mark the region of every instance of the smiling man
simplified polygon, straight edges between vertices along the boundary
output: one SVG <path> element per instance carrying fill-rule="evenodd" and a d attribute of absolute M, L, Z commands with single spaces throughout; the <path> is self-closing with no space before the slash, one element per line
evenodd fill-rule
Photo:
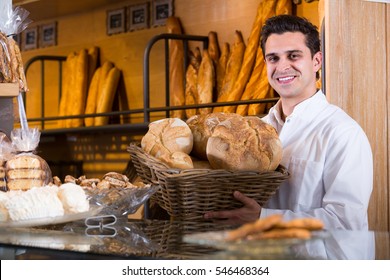
<path fill-rule="evenodd" d="M 261 47 L 264 55 L 269 83 L 279 95 L 280 99 L 263 120 L 275 127 L 283 144 L 283 158 L 281 162 L 289 171 L 291 177 L 282 184 L 275 195 L 262 207 L 255 201 L 238 192 L 233 193 L 234 198 L 242 202 L 244 207 L 229 211 L 210 212 L 205 214 L 205 219 L 221 219 L 225 222 L 241 224 L 274 214 L 282 214 L 285 220 L 302 217 L 314 217 L 322 220 L 327 229 L 368 229 L 367 209 L 373 186 L 373 164 L 371 147 L 364 132 L 358 124 L 341 109 L 329 103 L 322 91 L 316 88 L 316 83 L 322 63 L 319 34 L 317 28 L 304 18 L 288 15 L 280 15 L 267 20 L 261 32 Z"/>

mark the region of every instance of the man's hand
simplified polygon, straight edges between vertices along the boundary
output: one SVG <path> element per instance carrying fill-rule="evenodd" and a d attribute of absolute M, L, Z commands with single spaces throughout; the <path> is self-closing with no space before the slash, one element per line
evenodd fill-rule
<path fill-rule="evenodd" d="M 244 195 L 238 191 L 235 191 L 233 194 L 234 198 L 244 204 L 244 206 L 238 209 L 224 211 L 220 211 L 212 212 L 205 213 L 204 218 L 207 219 L 216 219 L 221 220 L 218 222 L 229 224 L 243 224 L 248 222 L 252 222 L 258 219 L 261 211 L 261 207 L 255 200 Z"/>

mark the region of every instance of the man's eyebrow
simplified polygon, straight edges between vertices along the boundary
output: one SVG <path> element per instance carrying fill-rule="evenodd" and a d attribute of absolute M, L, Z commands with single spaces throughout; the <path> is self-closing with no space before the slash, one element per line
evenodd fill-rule
<path fill-rule="evenodd" d="M 290 54 L 295 52 L 302 53 L 303 53 L 303 51 L 298 49 L 292 49 L 294 50 L 289 50 L 283 53 Z M 265 55 L 265 58 L 275 56 L 280 56 L 280 54 L 278 53 L 269 53 Z"/>
<path fill-rule="evenodd" d="M 268 53 L 270 54 L 266 54 L 265 57 L 266 58 L 276 56 L 276 53 Z"/>

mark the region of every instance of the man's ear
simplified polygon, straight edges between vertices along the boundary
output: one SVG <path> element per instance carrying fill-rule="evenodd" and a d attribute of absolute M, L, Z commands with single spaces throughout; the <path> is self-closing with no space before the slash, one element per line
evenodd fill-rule
<path fill-rule="evenodd" d="M 320 68 L 321 70 L 322 64 L 322 52 L 318 51 L 320 52 L 318 52 L 314 55 L 313 60 L 314 64 L 313 64 L 315 68 L 315 72 L 317 72 Z"/>

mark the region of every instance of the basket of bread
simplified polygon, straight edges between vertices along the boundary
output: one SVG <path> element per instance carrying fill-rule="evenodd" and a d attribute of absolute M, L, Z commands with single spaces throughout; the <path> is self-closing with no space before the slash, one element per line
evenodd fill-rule
<path fill-rule="evenodd" d="M 194 116 L 185 121 L 178 118 L 167 118 L 149 123 L 149 131 L 144 135 L 140 143 L 130 143 L 128 150 L 138 174 L 146 184 L 161 186 L 152 198 L 161 207 L 166 210 L 171 217 L 178 219 L 194 220 L 201 219 L 206 212 L 239 208 L 243 204 L 233 199 L 233 191 L 239 191 L 255 200 L 263 206 L 279 187 L 281 183 L 289 177 L 289 173 L 280 163 L 282 156 L 282 145 L 275 129 L 257 117 L 251 116 L 243 116 L 233 113 L 224 113 L 220 112 Z"/>

